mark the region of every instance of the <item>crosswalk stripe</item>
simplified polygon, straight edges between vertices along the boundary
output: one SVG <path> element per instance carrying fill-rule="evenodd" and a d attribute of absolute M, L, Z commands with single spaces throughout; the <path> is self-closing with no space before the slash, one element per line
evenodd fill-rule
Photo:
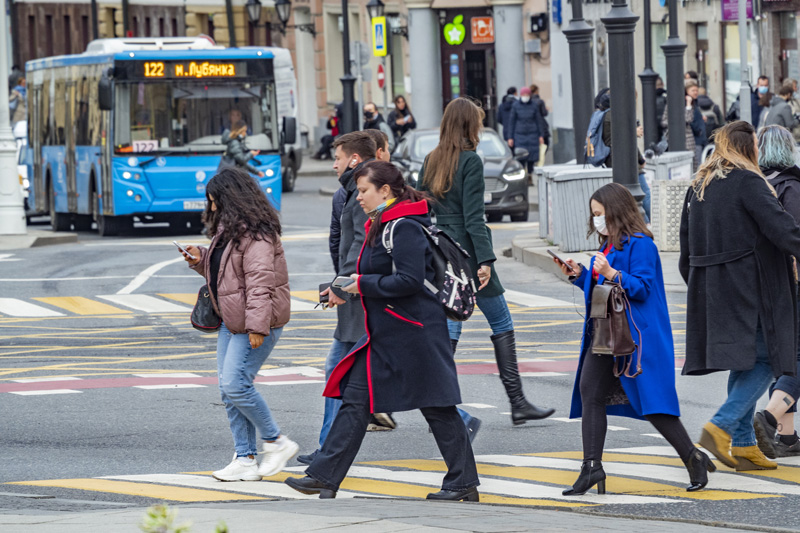
<path fill-rule="evenodd" d="M 37 297 L 32 299 L 57 307 L 79 315 L 100 315 L 123 314 L 130 314 L 131 311 L 122 309 L 115 307 L 83 297 Z"/>
<path fill-rule="evenodd" d="M 186 502 L 199 502 L 245 500 L 264 500 L 265 498 L 257 496 L 227 492 L 189 488 L 182 488 L 174 486 L 90 478 L 80 478 L 76 479 L 68 479 L 12 482 L 8 484 L 62 488 L 130 495 L 157 499 Z"/>
<path fill-rule="evenodd" d="M 506 289 L 504 293 L 504 296 L 506 300 L 523 306 L 532 308 L 545 307 L 557 307 L 572 306 L 572 303 L 562 300 L 541 296 L 539 296 L 523 292 Z"/>
<path fill-rule="evenodd" d="M 42 395 L 63 394 L 67 394 L 80 393 L 84 392 L 79 390 L 65 389 L 51 389 L 47 390 L 39 390 L 17 391 L 11 391 L 10 394 L 21 395 L 26 396 Z"/>
<path fill-rule="evenodd" d="M 197 301 L 197 293 L 159 293 L 156 295 L 166 298 L 190 305 L 190 306 L 194 306 Z"/>
<path fill-rule="evenodd" d="M 176 304 L 147 295 L 141 294 L 117 294 L 113 295 L 100 295 L 97 297 L 119 305 L 148 313 L 187 313 L 192 311 L 192 308 Z"/>
<path fill-rule="evenodd" d="M 132 386 L 135 388 L 147 390 L 164 389 L 175 389 L 198 388 L 205 388 L 205 385 L 197 384 L 161 384 L 159 385 L 144 385 Z"/>
<path fill-rule="evenodd" d="M 59 312 L 18 299 L 12 298 L 0 298 L 0 314 L 16 317 L 58 317 L 65 315 Z"/>
<path fill-rule="evenodd" d="M 317 303 L 312 303 L 305 301 L 292 298 L 291 301 L 291 311 L 310 311 L 315 310 Z M 322 308 L 317 308 L 318 310 Z"/>
<path fill-rule="evenodd" d="M 291 297 L 297 299 L 304 300 L 312 302 L 316 304 L 319 300 L 319 290 L 291 290 Z"/>

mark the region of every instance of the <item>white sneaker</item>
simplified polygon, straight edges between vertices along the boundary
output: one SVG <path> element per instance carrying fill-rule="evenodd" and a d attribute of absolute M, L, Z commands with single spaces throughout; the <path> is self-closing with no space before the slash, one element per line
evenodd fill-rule
<path fill-rule="evenodd" d="M 235 454 L 232 462 L 223 469 L 213 472 L 212 475 L 216 480 L 229 482 L 232 481 L 260 481 L 262 477 L 258 472 L 258 465 L 256 461 L 253 461 L 252 464 L 245 464 L 238 459 Z"/>
<path fill-rule="evenodd" d="M 262 445 L 262 451 L 263 457 L 257 471 L 261 477 L 268 477 L 273 476 L 279 472 L 285 467 L 287 462 L 293 458 L 299 451 L 299 445 L 282 435 L 272 443 L 264 441 Z"/>

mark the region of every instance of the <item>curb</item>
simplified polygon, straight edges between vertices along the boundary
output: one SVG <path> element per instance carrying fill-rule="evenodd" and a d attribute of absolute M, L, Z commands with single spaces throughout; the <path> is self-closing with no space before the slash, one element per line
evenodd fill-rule
<path fill-rule="evenodd" d="M 52 245 L 74 243 L 78 242 L 78 234 L 69 232 L 53 232 L 37 230 L 31 230 L 27 234 L 19 235 L 12 235 L 0 236 L 0 250 L 7 250 L 22 249 Z"/>
<path fill-rule="evenodd" d="M 326 187 L 321 187 L 319 190 L 319 194 L 323 196 L 328 196 L 332 197 L 335 193 L 338 188 Z"/>

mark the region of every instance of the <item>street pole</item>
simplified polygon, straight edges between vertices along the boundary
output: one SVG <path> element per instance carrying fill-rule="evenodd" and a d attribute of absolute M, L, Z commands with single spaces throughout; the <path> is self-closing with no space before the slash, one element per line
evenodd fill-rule
<path fill-rule="evenodd" d="M 129 31 L 129 0 L 122 0 L 122 3 L 123 33 L 122 37 L 126 38 L 130 36 L 128 35 Z"/>
<path fill-rule="evenodd" d="M 350 39 L 348 15 L 348 0 L 342 0 L 343 33 L 342 37 L 343 41 L 343 51 L 344 73 L 340 80 L 342 84 L 343 93 L 342 112 L 342 126 L 339 130 L 343 133 L 348 133 L 361 129 L 357 125 L 355 112 L 354 91 L 355 77 L 352 75 L 350 61 Z"/>
<path fill-rule="evenodd" d="M 661 46 L 666 58 L 667 78 L 668 134 L 669 151 L 686 151 L 685 126 L 685 99 L 683 63 L 683 56 L 687 45 L 680 40 L 678 32 L 677 0 L 669 0 L 669 37 Z"/>
<path fill-rule="evenodd" d="M 7 104 L 9 96 L 8 78 L 10 73 L 8 61 L 7 39 L 3 37 L 0 41 L 0 102 L 4 103 L 0 107 L 0 235 L 26 234 L 26 222 L 21 191 L 15 160 L 16 146 L 10 124 L 10 111 Z M 0 28 L 7 28 L 6 10 L 4 6 L 0 11 Z"/>
<path fill-rule="evenodd" d="M 751 90 L 749 82 L 749 64 L 747 60 L 747 21 L 746 0 L 738 0 L 738 23 L 741 72 L 740 77 L 741 81 L 739 97 L 740 115 L 740 119 L 752 124 L 753 122 L 751 103 Z"/>
<path fill-rule="evenodd" d="M 650 0 L 644 0 L 644 28 L 645 66 L 643 71 L 638 75 L 641 81 L 642 91 L 642 100 L 644 139 L 644 145 L 645 149 L 649 149 L 659 141 L 658 136 L 658 122 L 661 117 L 657 117 L 656 94 L 656 90 L 655 86 L 658 75 L 652 68 L 652 55 L 651 12 Z"/>
<path fill-rule="evenodd" d="M 626 0 L 614 0 L 610 12 L 601 20 L 606 27 L 608 35 L 609 67 L 612 129 L 613 181 L 625 186 L 639 202 L 644 196 L 638 180 L 638 152 L 636 140 L 636 117 L 634 55 L 634 43 L 633 34 L 639 17 L 629 10 Z"/>
<path fill-rule="evenodd" d="M 91 8 L 92 39 L 95 40 L 99 38 L 98 19 L 98 11 L 97 0 L 91 0 L 90 4 Z"/>
<path fill-rule="evenodd" d="M 567 27 L 563 32 L 568 40 L 570 61 L 571 77 L 574 142 L 575 155 L 578 162 L 582 162 L 585 143 L 585 137 L 594 107 L 594 99 L 591 43 L 594 30 L 583 18 L 583 11 L 582 0 L 572 0 L 572 18 Z"/>
<path fill-rule="evenodd" d="M 362 113 L 365 105 L 363 94 L 363 77 L 362 72 L 363 66 L 361 61 L 362 57 L 362 47 L 361 49 L 362 42 L 358 40 L 354 42 L 355 48 L 355 54 L 356 76 L 357 98 L 356 109 L 358 114 Z M 356 127 L 360 130 L 362 128 Z M 358 126 L 358 122 L 355 124 Z"/>
<path fill-rule="evenodd" d="M 388 106 L 387 85 L 386 78 L 387 80 L 386 69 L 386 56 L 381 57 L 381 63 L 383 68 L 384 76 L 383 86 L 382 90 L 383 96 L 383 113 L 385 117 L 387 116 Z"/>
<path fill-rule="evenodd" d="M 233 13 L 232 0 L 226 0 L 226 15 L 228 28 L 229 38 L 229 47 L 233 48 L 237 47 L 234 16 Z"/>

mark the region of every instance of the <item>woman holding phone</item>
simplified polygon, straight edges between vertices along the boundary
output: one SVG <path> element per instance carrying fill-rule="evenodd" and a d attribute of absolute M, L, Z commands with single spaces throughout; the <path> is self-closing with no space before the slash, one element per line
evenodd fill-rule
<path fill-rule="evenodd" d="M 319 494 L 321 498 L 334 498 L 360 448 L 372 413 L 420 410 L 428 423 L 447 467 L 441 491 L 428 494 L 428 500 L 479 501 L 478 474 L 467 430 L 455 407 L 461 400 L 455 363 L 450 351 L 445 312 L 435 295 L 425 286 L 435 278 L 432 251 L 423 227 L 431 225 L 427 195 L 408 187 L 398 169 L 389 162 L 372 161 L 362 165 L 355 173 L 359 204 L 370 217 L 364 246 L 359 257 L 355 282 L 342 289 L 350 294 L 360 294 L 366 317 L 367 333 L 333 370 L 324 390 L 325 397 L 341 398 L 342 404 L 321 449 L 308 467 L 304 478 L 287 478 L 286 483 L 303 494 Z M 382 245 L 381 236 L 388 223 L 393 223 L 394 246 L 391 253 Z"/>
<path fill-rule="evenodd" d="M 206 186 L 207 206 L 203 216 L 211 243 L 208 248 L 188 245 L 182 254 L 191 268 L 206 278 L 213 307 L 223 322 L 218 334 L 217 357 L 219 386 L 227 414 L 235 450 L 232 462 L 224 469 L 213 472 L 213 477 L 221 481 L 255 481 L 277 474 L 298 451 L 298 445 L 282 434 L 265 400 L 253 385 L 254 378 L 280 337 L 283 327 L 290 319 L 290 297 L 287 266 L 280 238 L 281 226 L 278 215 L 252 177 L 238 167 L 223 168 Z M 260 453 L 263 457 L 259 463 L 255 457 Z M 260 443 L 256 439 L 256 429 L 261 437 Z"/>
<path fill-rule="evenodd" d="M 679 404 L 675 384 L 675 365 L 673 341 L 660 258 L 656 246 L 633 197 L 624 186 L 613 183 L 600 187 L 590 199 L 589 235 L 596 234 L 601 247 L 586 268 L 571 259 L 553 259 L 576 286 L 583 288 L 586 302 L 586 317 L 579 363 L 574 386 L 570 418 L 582 418 L 583 463 L 579 477 L 571 489 L 564 490 L 563 495 L 583 495 L 597 484 L 599 494 L 604 492 L 606 476 L 601 463 L 607 428 L 607 414 L 648 420 L 675 449 L 689 472 L 690 483 L 686 491 L 698 491 L 707 485 L 709 473 L 716 469 L 707 456 L 695 448 L 679 417 Z M 625 291 L 630 304 L 629 318 L 632 337 L 641 352 L 642 373 L 636 377 L 615 376 L 615 357 L 592 353 L 593 323 L 590 317 L 593 288 L 607 281 L 618 282 Z"/>

